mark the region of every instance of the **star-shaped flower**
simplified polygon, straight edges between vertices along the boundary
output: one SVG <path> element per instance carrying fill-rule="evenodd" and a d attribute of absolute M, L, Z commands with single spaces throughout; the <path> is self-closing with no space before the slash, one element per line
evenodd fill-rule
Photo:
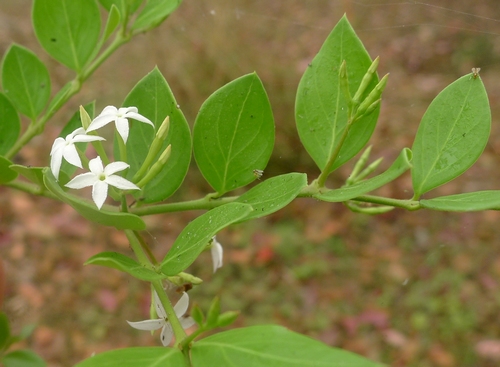
<path fill-rule="evenodd" d="M 213 269 L 214 273 L 215 273 L 217 269 L 222 267 L 223 263 L 223 249 L 221 244 L 216 240 L 216 236 L 215 235 L 212 239 L 211 253 L 212 257 L 213 265 Z"/>
<path fill-rule="evenodd" d="M 110 163 L 104 168 L 101 158 L 99 156 L 89 161 L 89 172 L 81 174 L 75 177 L 64 186 L 75 189 L 80 189 L 88 186 L 92 186 L 92 199 L 100 210 L 107 197 L 108 189 L 108 184 L 123 190 L 139 190 L 139 187 L 124 178 L 113 174 L 129 167 L 127 163 L 118 161 Z"/>
<path fill-rule="evenodd" d="M 168 346 L 172 340 L 174 335 L 172 327 L 168 319 L 164 308 L 159 299 L 158 294 L 154 291 L 154 303 L 159 319 L 143 320 L 145 321 L 133 322 L 127 321 L 130 326 L 137 329 L 150 331 L 162 328 L 161 333 L 161 339 L 163 346 Z M 174 307 L 174 311 L 181 324 L 181 325 L 185 330 L 195 324 L 193 317 L 184 317 L 184 315 L 187 310 L 189 302 L 189 295 L 184 291 L 182 296 Z"/>
<path fill-rule="evenodd" d="M 60 137 L 56 138 L 53 144 L 50 155 L 51 155 L 51 163 L 50 161 L 51 170 L 56 179 L 58 178 L 63 158 L 71 164 L 82 169 L 82 163 L 76 148 L 74 144 L 81 142 L 90 142 L 100 140 L 105 140 L 104 138 L 97 136 L 89 135 L 85 135 L 85 131 L 84 128 L 78 128 L 64 138 Z"/>
<path fill-rule="evenodd" d="M 91 123 L 87 129 L 87 132 L 93 131 L 98 129 L 104 126 L 113 121 L 115 122 L 116 129 L 122 138 L 125 144 L 127 140 L 129 133 L 129 125 L 128 118 L 131 118 L 141 122 L 146 123 L 150 125 L 154 128 L 154 124 L 147 118 L 139 114 L 137 107 L 125 107 L 117 109 L 116 107 L 112 106 L 106 106 L 103 110 Z"/>

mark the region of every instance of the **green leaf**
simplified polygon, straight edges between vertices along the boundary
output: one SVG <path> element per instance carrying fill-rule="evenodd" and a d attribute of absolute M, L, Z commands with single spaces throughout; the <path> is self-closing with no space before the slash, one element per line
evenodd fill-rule
<path fill-rule="evenodd" d="M 444 89 L 432 102 L 423 117 L 417 132 L 412 150 L 414 155 L 413 162 L 412 178 L 415 198 L 457 177 L 463 173 L 476 161 L 483 151 L 487 143 L 491 126 L 491 114 L 487 94 L 481 79 L 468 74 L 455 81 Z"/>
<path fill-rule="evenodd" d="M 47 68 L 37 56 L 31 51 L 24 47 L 14 44 L 8 50 L 5 55 L 2 65 L 2 85 L 6 95 L 20 112 L 34 120 L 42 111 L 48 102 L 50 97 L 51 89 L 51 83 L 49 74 Z"/>
<path fill-rule="evenodd" d="M 4 312 L 0 312 L 0 351 L 5 348 L 8 347 L 8 343 L 11 333 L 10 335 L 10 330 L 9 321 L 5 313 Z"/>
<path fill-rule="evenodd" d="M 129 15 L 134 13 L 139 7 L 143 2 L 145 0 L 125 0 L 125 2 L 122 0 L 99 0 L 99 2 L 107 11 L 111 11 L 112 6 L 114 5 L 119 9 L 121 14 L 123 15 L 125 13 L 122 5 L 126 5 L 128 7 L 128 11 Z"/>
<path fill-rule="evenodd" d="M 4 367 L 46 367 L 46 362 L 34 352 L 30 350 L 16 350 L 5 355 L 2 361 Z"/>
<path fill-rule="evenodd" d="M 231 330 L 215 334 L 199 341 L 194 344 L 192 350 L 192 367 L 225 366 L 252 367 L 270 366 L 275 367 L 323 367 L 334 367 L 338 366 L 355 367 L 379 367 L 383 366 L 350 352 L 328 346 L 311 338 L 295 333 L 281 326 L 268 325 L 266 326 L 256 326 Z"/>
<path fill-rule="evenodd" d="M 146 268 L 134 260 L 122 254 L 114 252 L 102 252 L 93 256 L 86 261 L 85 266 L 90 264 L 103 266 L 119 270 L 127 273 L 138 279 L 146 281 L 150 281 L 167 278 L 165 275 L 157 273 L 155 271 Z"/>
<path fill-rule="evenodd" d="M 300 192 L 307 184 L 307 175 L 300 173 L 290 173 L 268 179 L 257 185 L 239 197 L 236 201 L 241 203 L 250 204 L 253 208 L 252 212 L 243 219 L 246 220 L 257 218 L 268 215 L 279 210 L 289 204 Z"/>
<path fill-rule="evenodd" d="M 113 4 L 113 5 L 110 9 L 104 32 L 102 38 L 103 41 L 106 41 L 118 26 L 120 23 L 121 19 L 120 12 L 117 7 Z"/>
<path fill-rule="evenodd" d="M 98 42 L 101 24 L 101 18 L 98 5 L 95 0 L 34 0 L 32 16 L 35 33 L 42 47 L 55 59 L 74 71 L 81 72 L 87 62 L 92 54 Z"/>
<path fill-rule="evenodd" d="M 29 167 L 21 165 L 12 165 L 11 164 L 10 169 L 20 174 L 26 178 L 30 181 L 42 187 L 46 187 L 43 181 L 43 171 L 45 167 Z"/>
<path fill-rule="evenodd" d="M 424 199 L 420 200 L 421 207 L 429 209 L 445 211 L 456 211 L 460 212 L 469 211 L 478 211 L 494 209 L 495 210 L 500 210 L 500 190 L 488 190 L 486 191 L 482 191 L 445 196 L 429 199 Z"/>
<path fill-rule="evenodd" d="M 362 43 L 355 33 L 345 15 L 334 28 L 302 77 L 297 91 L 295 112 L 297 129 L 302 143 L 319 168 L 323 170 L 337 147 L 348 122 L 348 102 L 342 92 L 339 75 L 339 69 L 344 59 L 346 63 L 350 94 L 354 95 L 364 75 L 371 64 L 371 60 Z M 362 149 L 372 134 L 376 124 L 379 112 L 379 106 L 372 113 L 361 118 L 353 124 L 347 137 L 329 173 L 348 161 Z M 374 77 L 370 83 L 362 99 L 371 91 L 378 82 L 378 78 Z"/>
<path fill-rule="evenodd" d="M 250 205 L 239 203 L 229 203 L 211 210 L 195 219 L 187 225 L 174 242 L 171 248 L 162 262 L 161 267 L 163 273 L 169 276 L 173 276 L 184 270 L 193 263 L 198 256 L 207 246 L 209 241 L 217 232 L 231 224 L 236 222 L 248 215 L 253 210 Z"/>
<path fill-rule="evenodd" d="M 0 184 L 3 184 L 11 181 L 17 178 L 18 174 L 16 171 L 11 169 L 12 163 L 11 161 L 6 158 L 2 156 L 0 156 Z"/>
<path fill-rule="evenodd" d="M 3 93 L 0 93 L 0 154 L 5 154 L 15 143 L 19 136 L 21 126 L 20 119 L 15 107 Z"/>
<path fill-rule="evenodd" d="M 314 195 L 315 198 L 323 201 L 332 202 L 343 202 L 365 194 L 378 188 L 392 181 L 411 168 L 412 153 L 409 148 L 404 148 L 398 157 L 389 168 L 381 174 L 374 177 L 349 186 L 327 191 L 326 192 Z"/>
<path fill-rule="evenodd" d="M 146 5 L 133 24 L 132 29 L 136 31 L 145 31 L 153 28 L 161 24 L 171 13 L 177 9 L 180 4 L 181 4 L 182 0 L 148 0 Z"/>
<path fill-rule="evenodd" d="M 220 195 L 252 182 L 255 178 L 253 171 L 256 169 L 263 170 L 266 166 L 272 152 L 274 141 L 274 122 L 272 112 L 268 98 L 261 81 L 256 74 L 252 73 L 239 78 L 222 87 L 210 96 L 203 104 L 196 119 L 193 131 L 193 144 L 195 159 L 202 174 L 209 183 Z"/>
<path fill-rule="evenodd" d="M 45 186 L 62 201 L 73 207 L 74 209 L 84 217 L 89 220 L 103 225 L 116 227 L 118 229 L 144 230 L 146 226 L 143 220 L 138 216 L 128 213 L 113 211 L 114 207 L 105 206 L 102 208 L 109 208 L 108 210 L 98 209 L 93 202 L 77 198 L 64 192 L 58 184 L 49 168 L 44 168 L 43 170 Z"/>
<path fill-rule="evenodd" d="M 70 82 L 66 83 L 56 94 L 52 99 L 50 102 L 47 110 L 51 111 L 49 110 L 57 109 L 56 106 L 60 106 L 65 99 L 68 94 L 75 91 L 75 86 L 73 81 Z"/>
<path fill-rule="evenodd" d="M 129 119 L 131 125 L 130 134 L 126 144 L 127 152 L 127 161 L 131 166 L 127 174 L 127 178 L 131 179 L 139 169 L 146 157 L 156 131 L 166 117 L 170 115 L 170 127 L 168 135 L 163 145 L 162 151 L 171 143 L 172 150 L 169 160 L 157 176 L 145 186 L 141 193 L 144 203 L 151 203 L 164 200 L 173 194 L 181 185 L 188 170 L 191 158 L 191 134 L 186 120 L 175 99 L 174 95 L 160 71 L 156 67 L 134 87 L 125 100 L 123 106 L 128 107 L 133 106 L 137 107 L 140 114 L 150 119 L 155 125 L 155 130 L 149 125 Z M 115 154 L 118 154 L 118 150 L 115 146 Z"/>
<path fill-rule="evenodd" d="M 75 365 L 74 367 L 113 367 L 117 366 L 122 367 L 157 367 L 161 366 L 168 367 L 188 367 L 185 363 L 184 358 L 180 350 L 175 348 L 157 347 L 131 347 L 133 348 L 119 349 L 98 354 L 87 359 Z"/>

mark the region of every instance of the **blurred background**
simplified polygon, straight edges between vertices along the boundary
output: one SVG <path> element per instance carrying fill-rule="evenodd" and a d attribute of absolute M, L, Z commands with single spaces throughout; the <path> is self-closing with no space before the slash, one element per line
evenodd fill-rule
<path fill-rule="evenodd" d="M 190 291 L 191 300 L 206 309 L 214 296 L 221 295 L 223 310 L 239 309 L 243 312 L 234 326 L 277 323 L 331 345 L 344 348 L 396 367 L 498 366 L 500 362 L 500 236 L 498 211 L 476 213 L 408 212 L 398 209 L 375 217 L 352 213 L 342 205 L 300 199 L 272 216 L 226 229 L 217 236 L 224 247 L 224 267 L 213 275 L 210 255 L 206 253 L 188 270 L 206 281 L 203 285 Z M 447 85 L 477 66 L 489 95 L 493 116 L 492 135 L 483 155 L 472 168 L 456 180 L 429 193 L 428 197 L 478 190 L 499 189 L 500 133 L 497 125 L 500 106 L 500 8 L 496 0 L 420 2 L 416 1 L 326 0 L 186 0 L 162 26 L 131 41 L 108 60 L 54 119 L 44 135 L 36 138 L 18 154 L 17 162 L 38 166 L 48 166 L 51 143 L 78 106 L 96 99 L 97 111 L 110 104 L 119 106 L 134 84 L 157 65 L 166 78 L 191 126 L 202 102 L 216 89 L 241 75 L 256 71 L 262 80 L 270 98 L 276 122 L 276 148 L 262 179 L 293 171 L 307 172 L 311 181 L 319 172 L 301 146 L 294 124 L 294 98 L 301 75 L 344 12 L 372 57 L 381 56 L 379 74 L 391 73 L 384 95 L 379 123 L 372 138 L 372 158 L 385 157 L 381 169 L 387 168 L 403 147 L 411 147 L 420 119 L 429 103 Z M 149 304 L 149 286 L 117 271 L 82 265 L 89 257 L 103 250 L 132 254 L 125 237 L 121 232 L 86 222 L 69 207 L 0 187 L 0 254 L 8 280 L 4 307 L 16 331 L 31 323 L 38 325 L 24 346 L 33 348 L 48 361 L 49 366 L 68 366 L 97 352 L 133 345 L 159 345 L 158 336 L 132 329 L 124 321 L 147 319 Z M 0 53 L 14 41 L 33 50 L 48 65 L 56 92 L 73 74 L 56 63 L 38 47 L 30 22 L 31 0 L 0 0 Z M 186 223 L 201 213 L 189 212 L 148 217 L 146 237 L 160 259 Z M 169 201 L 201 198 L 211 190 L 193 164 L 182 188 Z M 411 198 L 411 175 L 407 174 L 380 190 L 377 194 L 398 198 Z M 329 180 L 329 187 L 338 187 L 347 179 L 353 163 L 347 163 Z"/>

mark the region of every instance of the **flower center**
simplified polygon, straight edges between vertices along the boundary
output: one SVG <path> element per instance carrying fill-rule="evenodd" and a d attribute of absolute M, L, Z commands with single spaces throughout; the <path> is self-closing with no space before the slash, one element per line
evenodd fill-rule
<path fill-rule="evenodd" d="M 99 180 L 104 181 L 106 179 L 106 175 L 103 173 L 101 173 L 98 177 Z"/>

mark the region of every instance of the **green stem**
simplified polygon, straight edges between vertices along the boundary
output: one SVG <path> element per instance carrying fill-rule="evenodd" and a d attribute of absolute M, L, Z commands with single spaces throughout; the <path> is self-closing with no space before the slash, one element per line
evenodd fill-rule
<path fill-rule="evenodd" d="M 193 210 L 209 210 L 222 205 L 235 201 L 239 197 L 233 196 L 235 197 L 230 197 L 222 198 L 214 200 L 207 197 L 200 199 L 176 203 L 171 203 L 140 207 L 130 209 L 129 212 L 136 215 L 141 216 L 182 211 Z"/>
<path fill-rule="evenodd" d="M 22 191 L 29 193 L 33 195 L 42 196 L 53 199 L 58 200 L 59 200 L 56 196 L 49 191 L 35 184 L 25 182 L 17 180 L 15 180 L 4 184 L 2 185 L 9 187 Z"/>
<path fill-rule="evenodd" d="M 137 232 L 127 229 L 125 231 L 126 236 L 130 243 L 132 249 L 138 260 L 140 264 L 150 269 L 154 268 L 153 267 L 151 263 L 145 253 L 144 253 L 142 245 L 139 239 L 140 237 Z"/>
<path fill-rule="evenodd" d="M 329 175 L 334 163 L 338 157 L 338 155 L 348 135 L 352 121 L 350 116 L 346 127 L 343 133 L 339 142 L 336 146 L 327 163 L 318 177 L 317 182 L 318 186 L 321 188 L 325 186 L 325 183 L 328 176 Z"/>
<path fill-rule="evenodd" d="M 411 211 L 413 211 L 421 209 L 420 202 L 413 200 L 405 200 L 388 198 L 369 195 L 362 195 L 351 200 L 357 201 L 390 206 L 397 207 L 405 209 Z"/>

